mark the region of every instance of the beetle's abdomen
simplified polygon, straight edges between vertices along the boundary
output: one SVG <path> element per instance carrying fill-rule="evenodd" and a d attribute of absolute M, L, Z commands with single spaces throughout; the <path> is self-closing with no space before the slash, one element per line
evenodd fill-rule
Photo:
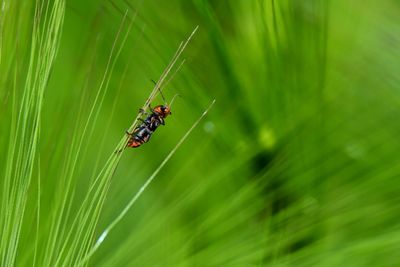
<path fill-rule="evenodd" d="M 135 140 L 136 139 L 131 138 L 128 142 L 127 147 L 131 147 L 132 148 L 138 147 L 143 144 L 143 142 Z"/>
<path fill-rule="evenodd" d="M 159 125 L 164 124 L 164 119 L 157 114 L 153 113 L 144 120 L 143 123 L 138 126 L 137 127 L 130 136 L 130 138 L 127 144 L 127 147 L 131 147 L 133 148 L 141 146 L 144 143 L 148 142 L 150 138 L 153 133 L 158 127 Z"/>
<path fill-rule="evenodd" d="M 133 134 L 129 140 L 127 144 L 128 147 L 138 147 L 149 140 L 153 131 L 152 132 L 146 124 L 142 124 L 135 130 Z"/>

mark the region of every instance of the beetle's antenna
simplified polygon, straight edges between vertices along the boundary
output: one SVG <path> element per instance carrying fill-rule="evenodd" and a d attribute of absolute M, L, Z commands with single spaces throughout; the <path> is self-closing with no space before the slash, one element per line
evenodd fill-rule
<path fill-rule="evenodd" d="M 182 95 L 176 94 L 175 94 L 170 103 L 169 106 L 171 108 L 173 102 L 176 96 L 182 97 L 180 96 Z"/>
<path fill-rule="evenodd" d="M 158 89 L 158 90 L 161 95 L 162 98 L 165 103 L 166 103 L 165 97 L 164 96 L 159 86 Z M 151 80 L 156 86 L 157 83 L 152 79 Z"/>

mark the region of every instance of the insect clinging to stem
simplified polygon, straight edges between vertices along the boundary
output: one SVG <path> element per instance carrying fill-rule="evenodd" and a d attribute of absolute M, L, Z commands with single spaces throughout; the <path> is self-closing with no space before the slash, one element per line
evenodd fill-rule
<path fill-rule="evenodd" d="M 138 119 L 142 122 L 133 130 L 132 134 L 128 131 L 126 132 L 130 137 L 126 146 L 126 147 L 130 147 L 135 148 L 140 146 L 144 143 L 148 142 L 151 136 L 156 129 L 161 125 L 165 125 L 165 118 L 169 115 L 171 115 L 171 107 L 174 100 L 176 96 L 181 96 L 177 93 L 172 99 L 169 105 L 167 103 L 160 89 L 159 91 L 165 103 L 164 105 L 158 105 L 153 108 L 152 109 L 149 103 L 150 114 L 146 112 L 142 109 L 140 109 L 139 112 L 147 116 L 144 120 L 142 119 Z"/>

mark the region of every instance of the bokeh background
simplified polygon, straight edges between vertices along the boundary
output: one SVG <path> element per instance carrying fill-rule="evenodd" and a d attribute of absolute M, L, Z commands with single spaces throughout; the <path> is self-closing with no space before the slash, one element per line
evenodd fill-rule
<path fill-rule="evenodd" d="M 395 0 L 372 1 L 324 0 L 250 0 L 221 1 L 203 0 L 139 1 L 135 0 L 37 1 L 43 6 L 41 16 L 35 15 L 36 1 L 2 0 L 0 27 L 0 162 L 2 195 L 0 256 L 2 265 L 41 266 L 121 266 L 398 266 L 400 262 L 400 183 L 399 179 L 400 89 L 400 3 Z M 102 195 L 100 207 L 90 219 L 91 228 L 78 228 L 84 214 L 76 215 L 89 189 L 153 88 L 152 79 L 158 79 L 180 43 L 188 37 L 197 24 L 199 29 L 183 53 L 185 63 L 163 91 L 167 100 L 177 93 L 183 96 L 174 102 L 172 113 L 148 143 L 139 148 L 125 150 Z M 39 121 L 27 119 L 26 129 L 37 123 L 40 128 L 38 136 L 22 140 L 16 134 L 24 128 L 15 122 L 28 109 L 22 109 L 28 80 L 34 21 L 39 17 L 39 38 L 59 36 L 53 45 L 44 48 L 57 53 L 53 61 L 47 62 L 49 77 L 43 79 L 43 102 L 35 101 L 41 108 Z M 161 162 L 214 98 L 216 105 L 180 148 L 125 216 L 108 235 L 88 261 L 81 262 L 104 230 L 118 215 Z M 19 177 L 17 155 L 32 165 L 32 172 L 13 183 Z M 48 26 L 54 5 L 62 7 L 55 16 L 59 33 L 51 33 Z M 23 149 L 11 154 L 10 146 L 22 144 Z M 159 96 L 152 105 L 164 102 Z M 20 224 L 9 223 L 18 217 Z M 89 207 L 99 204 L 95 201 Z"/>

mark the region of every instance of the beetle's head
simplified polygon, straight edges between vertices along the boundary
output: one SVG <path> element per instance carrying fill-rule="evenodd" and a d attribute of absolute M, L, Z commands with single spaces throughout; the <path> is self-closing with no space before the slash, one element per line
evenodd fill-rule
<path fill-rule="evenodd" d="M 156 106 L 153 110 L 154 112 L 158 114 L 164 118 L 167 117 L 167 116 L 172 114 L 169 106 L 165 105 L 160 105 Z"/>

